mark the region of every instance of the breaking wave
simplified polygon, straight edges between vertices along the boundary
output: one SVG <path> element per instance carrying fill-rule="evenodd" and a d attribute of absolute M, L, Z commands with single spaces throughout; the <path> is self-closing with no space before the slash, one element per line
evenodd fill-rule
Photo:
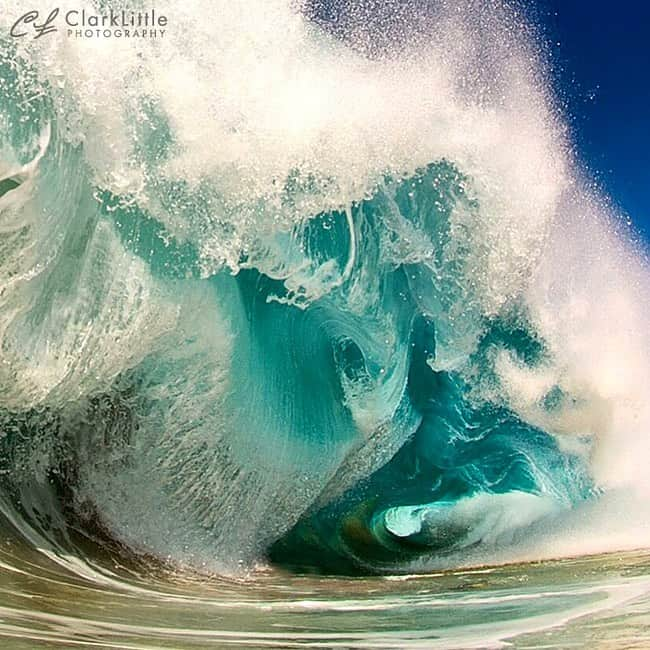
<path fill-rule="evenodd" d="M 372 3 L 344 3 L 338 14 L 281 0 L 156 5 L 169 19 L 167 34 L 158 40 L 69 39 L 61 32 L 33 40 L 0 37 L 0 463 L 3 513 L 37 546 L 65 558 L 82 554 L 80 538 L 107 536 L 132 550 L 186 566 L 230 575 L 270 560 L 293 568 L 338 572 L 396 572 L 645 546 L 650 542 L 648 494 L 650 349 L 646 254 L 595 187 L 581 173 L 548 80 L 535 34 L 512 8 L 494 3 L 385 4 L 379 15 Z M 0 12 L 3 35 L 21 10 L 18 2 L 2 2 Z"/>

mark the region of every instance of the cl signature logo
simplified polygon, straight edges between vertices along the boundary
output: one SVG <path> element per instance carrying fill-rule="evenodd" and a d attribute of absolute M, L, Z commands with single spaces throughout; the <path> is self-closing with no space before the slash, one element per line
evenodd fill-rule
<path fill-rule="evenodd" d="M 26 13 L 17 20 L 13 25 L 10 31 L 11 36 L 17 38 L 26 36 L 29 32 L 30 26 L 34 34 L 33 38 L 36 39 L 46 34 L 57 31 L 57 29 L 53 24 L 53 22 L 59 14 L 59 8 L 55 8 L 50 13 L 46 19 L 42 23 L 38 23 L 39 13 L 37 10 L 32 10 Z"/>

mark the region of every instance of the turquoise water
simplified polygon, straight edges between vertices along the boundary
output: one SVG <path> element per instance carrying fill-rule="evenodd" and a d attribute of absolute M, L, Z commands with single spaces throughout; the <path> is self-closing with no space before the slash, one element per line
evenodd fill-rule
<path fill-rule="evenodd" d="M 18 642 L 143 647 L 245 644 L 255 647 L 496 647 L 513 639 L 516 647 L 565 647 L 592 637 L 606 644 L 622 633 L 619 619 L 638 626 L 630 636 L 642 647 L 647 588 L 645 548 L 650 544 L 647 473 L 649 408 L 648 271 L 644 246 L 579 168 L 533 27 L 505 5 L 440 7 L 383 23 L 361 2 L 340 33 L 281 0 L 219 5 L 219 30 L 200 18 L 210 7 L 159 5 L 171 22 L 166 37 L 150 41 L 70 36 L 62 29 L 35 39 L 0 35 L 0 506 L 4 517 L 0 634 Z M 11 5 L 0 23 L 7 34 L 18 8 Z"/>

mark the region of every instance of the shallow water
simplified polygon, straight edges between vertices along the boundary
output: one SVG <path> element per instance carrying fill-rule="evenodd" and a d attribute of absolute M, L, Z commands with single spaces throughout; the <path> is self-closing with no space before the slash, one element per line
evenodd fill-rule
<path fill-rule="evenodd" d="M 56 647 L 155 648 L 244 647 L 253 648 L 572 648 L 646 648 L 650 643 L 650 552 L 635 552 L 416 575 L 352 578 L 290 574 L 279 570 L 259 570 L 238 581 L 167 570 L 140 562 L 90 564 L 33 549 L 15 537 L 3 543 L 0 552 L 0 646 L 12 648 Z"/>

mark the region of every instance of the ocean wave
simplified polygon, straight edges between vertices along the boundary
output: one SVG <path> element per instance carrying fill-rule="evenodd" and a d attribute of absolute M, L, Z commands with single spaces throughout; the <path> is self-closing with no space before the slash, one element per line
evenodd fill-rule
<path fill-rule="evenodd" d="M 103 531 L 133 550 L 204 570 L 232 574 L 268 560 L 307 570 L 390 572 L 583 552 L 588 530 L 608 528 L 592 551 L 643 545 L 649 532 L 621 512 L 645 512 L 648 407 L 643 390 L 650 378 L 646 253 L 577 166 L 532 33 L 522 17 L 506 6 L 442 2 L 409 38 L 404 15 L 388 14 L 384 37 L 370 46 L 362 28 L 363 5 L 335 25 L 286 1 L 244 3 L 158 4 L 174 23 L 163 40 L 122 42 L 119 48 L 56 34 L 34 40 L 0 38 L 0 340 L 0 456 L 5 512 L 64 552 L 72 546 L 70 530 Z M 7 1 L 0 12 L 3 34 L 19 6 Z M 219 29 L 196 17 L 210 11 L 218 15 Z"/>

